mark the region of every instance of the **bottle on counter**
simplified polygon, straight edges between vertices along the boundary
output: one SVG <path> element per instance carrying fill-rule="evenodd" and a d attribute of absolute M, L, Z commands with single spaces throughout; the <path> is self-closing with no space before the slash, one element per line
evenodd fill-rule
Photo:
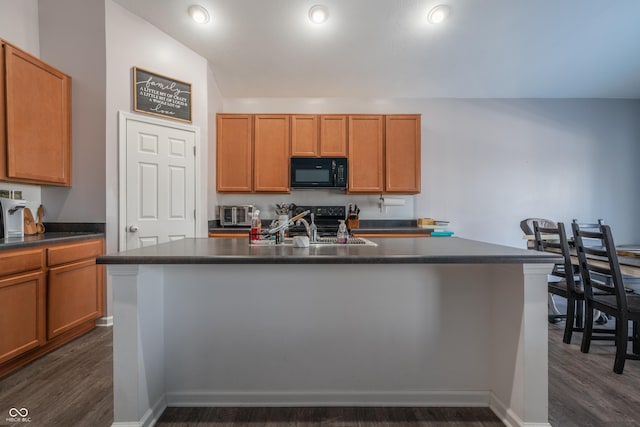
<path fill-rule="evenodd" d="M 252 241 L 256 240 L 260 240 L 261 236 L 261 228 L 260 211 L 256 209 L 253 213 L 252 217 L 251 226 L 251 239 Z"/>
<path fill-rule="evenodd" d="M 345 222 L 345 220 L 339 220 L 340 223 L 338 228 L 336 241 L 340 244 L 346 244 L 348 241 L 348 233 L 347 228 Z"/>

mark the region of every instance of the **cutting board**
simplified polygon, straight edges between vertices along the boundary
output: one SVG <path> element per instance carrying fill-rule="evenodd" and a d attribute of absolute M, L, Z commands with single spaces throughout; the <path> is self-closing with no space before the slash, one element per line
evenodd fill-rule
<path fill-rule="evenodd" d="M 27 235 L 32 235 L 37 233 L 37 229 L 32 212 L 29 208 L 24 208 L 24 234 Z"/>

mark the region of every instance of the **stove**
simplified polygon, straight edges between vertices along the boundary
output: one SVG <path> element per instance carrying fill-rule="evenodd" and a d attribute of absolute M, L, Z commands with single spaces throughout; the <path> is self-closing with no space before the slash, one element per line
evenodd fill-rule
<path fill-rule="evenodd" d="M 294 216 L 307 210 L 314 214 L 314 218 L 318 231 L 318 236 L 323 237 L 330 236 L 335 237 L 338 229 L 339 220 L 344 220 L 346 217 L 346 206 L 297 206 L 293 209 L 292 216 Z M 299 226 L 294 226 L 289 228 L 289 232 L 290 236 L 301 235 L 306 235 L 306 231 L 304 225 L 302 224 Z M 303 218 L 311 223 L 310 213 Z"/>

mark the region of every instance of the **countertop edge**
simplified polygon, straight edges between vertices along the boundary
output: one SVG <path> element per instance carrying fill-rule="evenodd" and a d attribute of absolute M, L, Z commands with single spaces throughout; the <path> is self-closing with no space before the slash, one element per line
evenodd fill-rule
<path fill-rule="evenodd" d="M 288 256 L 284 257 L 238 256 L 167 256 L 141 257 L 131 256 L 126 257 L 105 255 L 97 258 L 96 263 L 107 265 L 196 265 L 209 264 L 213 265 L 228 264 L 354 264 L 550 264 L 561 262 L 561 257 L 552 256 L 546 257 L 496 256 L 433 256 L 411 255 L 375 256 L 347 257 L 325 256 Z"/>
<path fill-rule="evenodd" d="M 190 238 L 114 253 L 106 254 L 97 258 L 97 264 L 151 265 L 238 264 L 279 264 L 283 265 L 310 264 L 342 264 L 346 265 L 363 264 L 550 264 L 562 262 L 562 257 L 556 254 L 539 252 L 459 238 L 417 239 L 408 237 L 395 239 L 376 239 L 375 246 L 341 245 L 298 248 L 291 246 L 249 246 L 248 242 L 232 238 L 223 239 L 197 238 Z"/>
<path fill-rule="evenodd" d="M 47 234 L 46 232 L 40 235 L 26 236 L 24 238 L 28 240 L 15 241 L 3 239 L 0 239 L 0 251 L 27 248 L 67 242 L 87 240 L 99 238 L 104 238 L 106 234 L 99 232 L 55 232 Z M 34 240 L 34 236 L 40 237 Z"/>

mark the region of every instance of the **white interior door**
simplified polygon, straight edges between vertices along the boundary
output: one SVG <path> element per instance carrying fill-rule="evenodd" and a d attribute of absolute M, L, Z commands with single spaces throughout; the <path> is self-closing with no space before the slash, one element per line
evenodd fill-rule
<path fill-rule="evenodd" d="M 125 170 L 124 182 L 120 190 L 126 192 L 126 196 L 120 199 L 125 201 L 125 206 L 121 208 L 121 236 L 125 243 L 124 249 L 132 249 L 166 242 L 196 235 L 195 205 L 196 181 L 195 160 L 196 128 L 182 125 L 174 125 L 170 122 L 126 116 L 124 120 L 126 142 L 125 155 L 125 165 L 119 166 Z"/>

